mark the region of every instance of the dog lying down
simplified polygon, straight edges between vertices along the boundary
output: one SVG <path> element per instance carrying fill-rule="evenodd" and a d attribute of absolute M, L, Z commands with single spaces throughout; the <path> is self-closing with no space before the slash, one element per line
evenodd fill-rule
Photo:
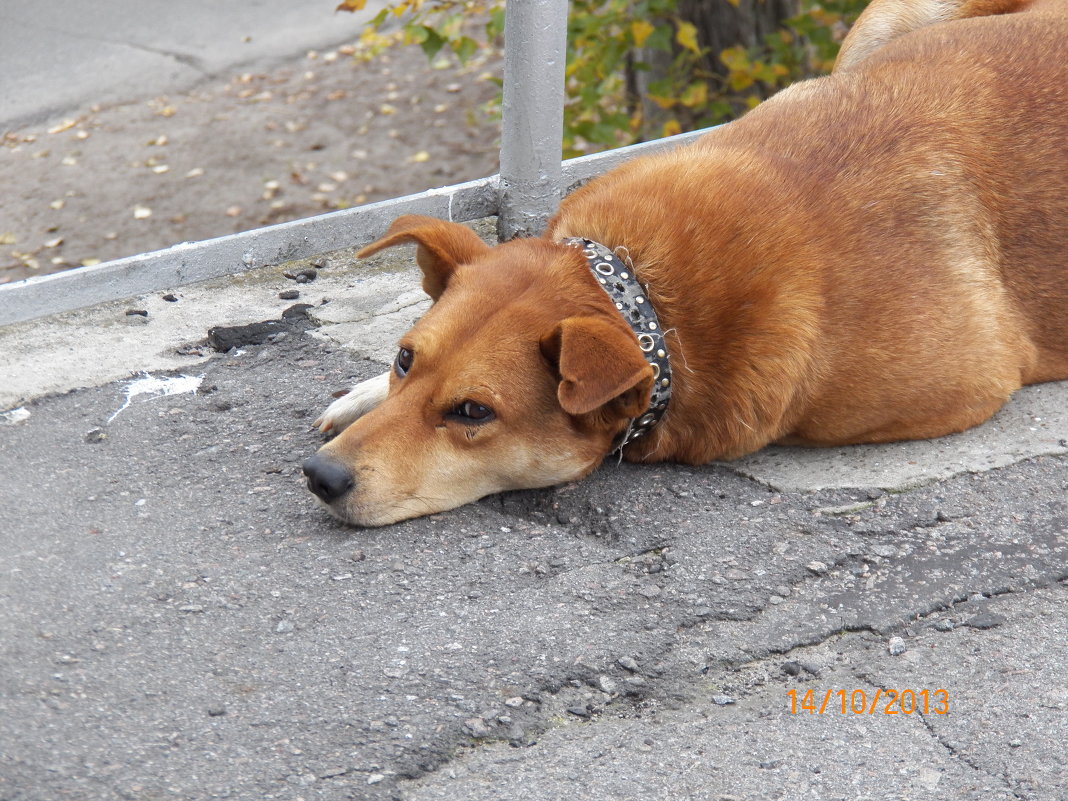
<path fill-rule="evenodd" d="M 936 437 L 986 421 L 1020 385 L 1068 378 L 1068 0 L 874 0 L 847 38 L 832 75 L 795 85 L 684 149 L 632 160 L 567 197 L 542 238 L 519 239 L 491 248 L 466 227 L 425 217 L 404 216 L 359 255 L 413 242 L 432 307 L 402 339 L 392 369 L 332 403 L 316 425 L 338 435 L 303 465 L 310 488 L 334 515 L 355 525 L 374 526 L 448 509 L 499 491 L 546 486 L 581 478 L 619 447 L 627 460 L 698 463 L 737 457 L 771 444 L 835 445 Z"/>

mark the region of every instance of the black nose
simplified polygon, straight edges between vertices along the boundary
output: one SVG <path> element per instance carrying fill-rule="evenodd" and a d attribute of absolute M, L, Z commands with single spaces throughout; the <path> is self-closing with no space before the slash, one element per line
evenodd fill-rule
<path fill-rule="evenodd" d="M 353 487 L 353 480 L 348 471 L 341 465 L 317 453 L 306 460 L 302 465 L 303 473 L 308 477 L 308 489 L 327 503 L 335 501 Z"/>

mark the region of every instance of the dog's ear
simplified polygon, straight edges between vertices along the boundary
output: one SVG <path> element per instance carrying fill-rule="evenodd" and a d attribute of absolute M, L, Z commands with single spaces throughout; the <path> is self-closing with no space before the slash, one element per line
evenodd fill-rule
<path fill-rule="evenodd" d="M 462 225 L 419 215 L 403 215 L 394 221 L 385 235 L 358 252 L 358 258 L 365 258 L 385 248 L 400 244 L 413 242 L 417 244 L 417 261 L 423 272 L 423 290 L 435 301 L 440 297 L 451 275 L 458 265 L 469 262 L 490 248 L 473 231 Z"/>
<path fill-rule="evenodd" d="M 620 326 L 603 319 L 583 316 L 565 319 L 539 341 L 542 353 L 559 374 L 560 380 L 557 393 L 560 405 L 568 414 L 579 415 L 588 413 L 613 402 L 613 412 L 625 417 L 638 417 L 646 408 L 654 379 L 651 366 L 645 361 L 634 335 Z"/>

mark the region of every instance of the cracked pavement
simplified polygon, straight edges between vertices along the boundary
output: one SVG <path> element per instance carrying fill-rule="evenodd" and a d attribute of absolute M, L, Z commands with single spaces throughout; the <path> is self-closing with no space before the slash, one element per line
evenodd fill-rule
<path fill-rule="evenodd" d="M 0 801 L 147 799 L 714 799 L 890 799 L 1058 801 L 1068 789 L 1068 382 L 1025 389 L 988 424 L 933 442 L 821 450 L 772 448 L 736 463 L 703 467 L 607 465 L 583 483 L 489 498 L 455 511 L 376 530 L 346 529 L 319 509 L 303 485 L 299 464 L 321 441 L 309 426 L 338 389 L 386 369 L 399 334 L 427 307 L 409 255 L 399 251 L 360 264 L 342 252 L 0 329 L 0 774 Z M 70 109 L 182 90 L 239 63 L 266 70 L 273 57 L 324 44 L 323 19 L 312 3 L 268 0 L 250 42 L 235 34 L 212 3 L 213 27 L 197 11 L 152 0 L 132 15 L 125 3 L 94 3 L 84 24 L 60 2 L 0 10 L 0 43 L 9 80 L 0 89 L 6 124 L 28 124 Z M 81 163 L 100 181 L 109 161 L 90 147 L 110 124 L 146 148 L 141 118 L 119 107 L 93 129 Z M 198 390 L 160 397 L 135 393 L 141 370 L 155 379 L 190 375 Z M 321 111 L 307 134 L 348 157 L 349 144 Z M 391 123 L 406 154 L 443 134 L 399 121 Z M 245 327 L 230 333 L 261 341 L 216 354 L 207 344 L 209 330 Z M 366 157 L 394 181 L 421 179 L 374 152 Z M 486 156 L 453 150 L 435 162 L 467 170 Z M 350 39 L 360 21 L 331 16 L 327 38 Z M 366 97 L 391 101 L 388 75 L 364 83 Z M 153 219 L 210 205 L 179 197 Z M 193 114 L 171 137 L 193 141 L 202 119 Z M 35 43 L 44 29 L 60 38 L 66 57 Z M 299 286 L 284 275 L 311 269 L 316 280 Z M 123 228 L 122 245 L 148 248 Z M 42 156 L 39 183 L 55 181 Z M 92 224 L 106 216 L 98 191 Z M 456 106 L 476 104 L 466 85 Z M 129 178 L 116 195 L 128 207 Z M 227 158 L 216 133 L 211 152 Z"/>
<path fill-rule="evenodd" d="M 325 255 L 297 301 L 277 297 L 308 264 L 284 265 L 176 290 L 174 303 L 153 295 L 0 329 L 0 348 L 10 356 L 0 388 L 0 407 L 25 409 L 0 428 L 0 723 L 0 799 L 221 798 L 290 799 L 681 799 L 1059 799 L 1068 794 L 1068 470 L 1065 383 L 1026 391 L 981 431 L 933 442 L 812 452 L 783 448 L 740 463 L 702 467 L 607 465 L 583 483 L 493 497 L 454 511 L 371 531 L 345 528 L 321 511 L 304 488 L 299 464 L 321 441 L 308 427 L 338 388 L 386 369 L 397 336 L 424 308 L 410 254 L 399 251 L 357 265 L 348 253 Z M 110 422 L 137 371 L 203 377 L 197 392 L 133 400 Z M 205 344 L 208 328 L 276 320 L 263 343 L 214 354 Z M 929 461 L 970 463 L 977 451 L 983 467 L 929 474 Z M 833 486 L 791 490 L 813 474 L 838 476 Z M 784 480 L 780 471 L 793 461 L 801 478 Z M 873 464 L 893 466 L 891 487 Z"/>

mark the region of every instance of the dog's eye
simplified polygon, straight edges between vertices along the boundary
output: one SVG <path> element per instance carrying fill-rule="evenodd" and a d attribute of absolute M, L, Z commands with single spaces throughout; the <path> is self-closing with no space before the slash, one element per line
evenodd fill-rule
<path fill-rule="evenodd" d="M 403 347 L 399 349 L 395 362 L 394 368 L 398 377 L 403 378 L 411 368 L 414 356 L 411 350 Z"/>
<path fill-rule="evenodd" d="M 473 401 L 467 400 L 455 407 L 450 414 L 451 417 L 467 424 L 480 424 L 492 420 L 495 416 L 493 410 L 486 406 Z"/>

